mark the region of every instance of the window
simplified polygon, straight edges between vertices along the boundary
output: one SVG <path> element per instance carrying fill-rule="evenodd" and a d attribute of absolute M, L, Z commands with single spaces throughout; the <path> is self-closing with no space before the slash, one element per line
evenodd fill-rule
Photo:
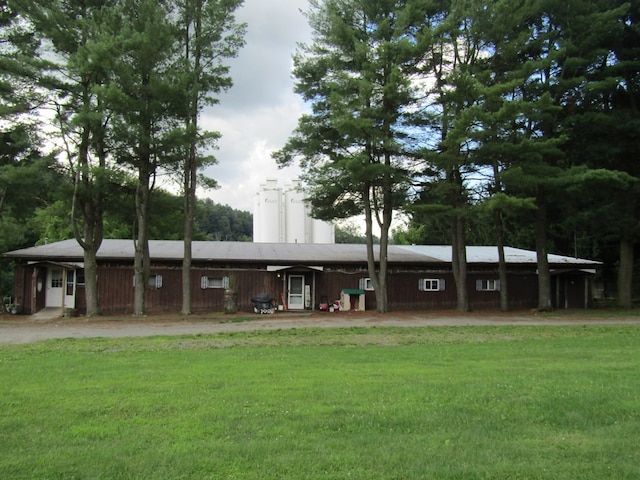
<path fill-rule="evenodd" d="M 419 283 L 418 287 L 420 291 L 440 291 L 445 290 L 445 279 L 428 279 L 419 279 Z"/>
<path fill-rule="evenodd" d="M 63 274 L 62 269 L 54 269 L 51 273 L 51 288 L 62 288 L 63 286 Z"/>
<path fill-rule="evenodd" d="M 74 287 L 75 271 L 73 270 L 69 270 L 67 271 L 66 284 L 66 295 L 70 296 L 74 294 Z"/>
<path fill-rule="evenodd" d="M 481 291 L 500 291 L 500 280 L 487 279 L 489 280 L 476 280 L 476 290 Z"/>
<path fill-rule="evenodd" d="M 359 287 L 361 290 L 365 290 L 372 291 L 374 290 L 371 278 L 366 277 L 368 278 L 361 278 L 359 282 Z"/>
<path fill-rule="evenodd" d="M 150 288 L 154 288 L 157 289 L 162 288 L 163 284 L 163 280 L 162 275 L 154 274 L 153 274 L 149 276 L 148 285 Z M 132 284 L 135 289 L 136 282 L 136 279 L 134 275 Z"/>
<path fill-rule="evenodd" d="M 158 289 L 162 287 L 162 275 L 156 275 L 158 274 L 154 275 L 150 275 L 149 279 L 148 284 L 149 287 Z"/>
<path fill-rule="evenodd" d="M 221 289 L 225 289 L 229 288 L 229 276 L 221 277 L 213 277 L 201 276 L 201 289 L 216 288 Z"/>

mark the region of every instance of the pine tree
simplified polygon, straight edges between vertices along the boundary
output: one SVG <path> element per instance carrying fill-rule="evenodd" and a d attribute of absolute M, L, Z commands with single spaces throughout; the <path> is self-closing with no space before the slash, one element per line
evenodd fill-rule
<path fill-rule="evenodd" d="M 425 27 L 424 14 L 428 2 L 415 0 L 402 2 L 347 0 L 311 1 L 312 9 L 307 17 L 315 33 L 313 45 L 306 46 L 295 57 L 296 90 L 312 107 L 312 113 L 301 118 L 297 128 L 283 149 L 273 155 L 281 166 L 298 160 L 305 171 L 303 178 L 314 217 L 325 219 L 345 218 L 364 213 L 365 218 L 369 274 L 375 291 L 378 311 L 387 312 L 387 248 L 393 211 L 404 204 L 409 184 L 412 155 L 404 140 L 408 136 L 403 126 L 405 112 L 415 104 L 415 91 L 406 70 L 420 59 L 419 32 Z M 373 235 L 374 220 L 380 228 L 379 258 L 374 255 Z"/>
<path fill-rule="evenodd" d="M 242 45 L 245 27 L 236 23 L 233 14 L 240 5 L 242 0 L 184 0 L 178 3 L 180 36 L 182 40 L 182 52 L 179 58 L 184 74 L 185 91 L 188 92 L 186 108 L 184 114 L 184 127 L 187 138 L 183 168 L 184 222 L 184 250 L 182 274 L 182 314 L 191 314 L 191 275 L 192 245 L 196 199 L 196 189 L 198 181 L 198 169 L 216 162 L 212 156 L 205 157 L 198 153 L 205 147 L 211 146 L 220 135 L 216 132 L 202 132 L 198 122 L 203 106 L 217 103 L 214 95 L 232 86 L 228 68 L 223 62 L 227 59 L 235 56 Z"/>
<path fill-rule="evenodd" d="M 160 169 L 168 164 L 177 164 L 184 151 L 185 140 L 181 122 L 184 107 L 187 103 L 186 93 L 180 82 L 180 73 L 176 68 L 175 59 L 179 52 L 178 34 L 177 27 L 171 20 L 175 14 L 174 7 L 170 2 L 159 2 L 148 0 L 123 0 L 117 4 L 122 18 L 113 30 L 114 40 L 119 46 L 121 53 L 113 68 L 112 79 L 106 89 L 106 97 L 113 109 L 114 140 L 114 155 L 117 162 L 136 171 L 136 188 L 135 195 L 136 219 L 134 273 L 135 280 L 134 314 L 141 315 L 145 313 L 146 291 L 150 276 L 150 262 L 149 241 L 152 198 L 156 177 Z"/>
<path fill-rule="evenodd" d="M 583 29 L 571 35 L 583 57 L 579 74 L 582 81 L 574 88 L 564 105 L 564 125 L 570 135 L 566 150 L 572 164 L 589 168 L 591 172 L 580 171 L 584 178 L 583 187 L 577 195 L 582 201 L 577 216 L 590 236 L 604 243 L 614 239 L 618 242 L 618 258 L 611 258 L 618 266 L 618 303 L 627 308 L 632 307 L 635 257 L 634 252 L 640 233 L 640 163 L 636 160 L 640 154 L 640 144 L 637 133 L 640 129 L 640 7 L 635 2 L 609 1 L 603 0 L 596 2 L 584 2 L 579 16 L 570 23 L 573 29 L 582 24 Z"/>
<path fill-rule="evenodd" d="M 47 2 L 33 0 L 19 2 L 22 12 L 34 28 L 35 36 L 44 45 L 33 54 L 40 62 L 39 80 L 34 84 L 46 89 L 48 96 L 47 101 L 55 111 L 56 137 L 63 143 L 70 175 L 74 184 L 71 205 L 71 221 L 74 235 L 84 251 L 85 289 L 88 317 L 100 313 L 97 292 L 97 268 L 96 255 L 103 238 L 104 199 L 107 179 L 107 157 L 109 129 L 104 99 L 96 92 L 109 81 L 108 70 L 112 59 L 117 57 L 108 36 L 102 33 L 112 19 L 110 10 L 102 6 L 103 2 L 77 1 L 62 2 L 58 1 Z"/>
<path fill-rule="evenodd" d="M 422 173 L 421 184 L 423 191 L 413 208 L 426 214 L 432 213 L 448 223 L 452 249 L 452 265 L 456 288 L 458 310 L 466 311 L 471 308 L 468 291 L 466 251 L 468 219 L 470 215 L 471 195 L 468 187 L 469 177 L 474 172 L 473 155 L 475 146 L 470 140 L 470 131 L 473 127 L 474 118 L 472 114 L 479 101 L 478 89 L 479 85 L 475 75 L 480 58 L 486 54 L 482 29 L 486 10 L 481 2 L 470 1 L 466 2 L 443 2 L 431 21 L 434 26 L 431 42 L 424 55 L 424 61 L 418 65 L 418 72 L 426 86 L 424 108 L 417 117 L 417 125 L 423 125 L 423 136 L 425 167 Z"/>

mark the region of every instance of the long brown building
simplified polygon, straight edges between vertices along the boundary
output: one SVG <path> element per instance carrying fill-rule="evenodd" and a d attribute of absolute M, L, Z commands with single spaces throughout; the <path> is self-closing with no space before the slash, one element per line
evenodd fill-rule
<path fill-rule="evenodd" d="M 342 309 L 375 309 L 375 297 L 368 274 L 365 244 L 305 244 L 226 242 L 193 242 L 192 278 L 192 312 L 215 312 L 224 310 L 225 292 L 232 285 L 237 293 L 240 310 L 253 311 L 251 298 L 264 292 L 275 297 L 279 308 L 290 310 L 316 309 L 339 302 Z M 56 307 L 81 314 L 85 312 L 83 251 L 74 239 L 9 252 L 4 255 L 15 261 L 14 302 L 19 313 L 31 314 L 47 307 Z M 452 270 L 450 246 L 409 246 L 391 245 L 388 252 L 388 299 L 391 310 L 427 310 L 456 308 L 456 292 Z M 125 314 L 133 312 L 134 293 L 133 270 L 134 245 L 132 240 L 105 240 L 98 253 L 98 294 L 101 311 L 105 314 Z M 183 243 L 179 241 L 150 241 L 150 252 L 152 266 L 146 300 L 147 312 L 180 312 L 182 304 L 181 279 Z M 592 279 L 600 262 L 549 254 L 554 308 L 589 308 L 592 300 Z M 471 246 L 467 248 L 468 277 L 471 306 L 475 309 L 499 308 L 498 249 L 492 246 Z M 511 308 L 536 308 L 538 289 L 536 252 L 507 247 L 505 251 L 508 270 L 509 303 Z"/>

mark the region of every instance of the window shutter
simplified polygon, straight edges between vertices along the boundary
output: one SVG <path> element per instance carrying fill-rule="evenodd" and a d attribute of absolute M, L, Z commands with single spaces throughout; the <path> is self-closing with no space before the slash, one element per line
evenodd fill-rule
<path fill-rule="evenodd" d="M 420 291 L 424 291 L 425 289 L 425 279 L 419 279 L 418 282 L 418 290 Z"/>
<path fill-rule="evenodd" d="M 135 274 L 132 278 L 132 285 L 134 289 L 136 285 L 136 279 Z"/>
<path fill-rule="evenodd" d="M 476 289 L 477 291 L 481 291 L 482 289 L 482 280 L 476 280 Z"/>
<path fill-rule="evenodd" d="M 156 275 L 155 278 L 155 286 L 157 289 L 162 288 L 163 284 L 162 279 L 162 275 Z"/>
<path fill-rule="evenodd" d="M 364 290 L 366 289 L 366 278 L 360 278 L 359 281 L 359 289 Z"/>
<path fill-rule="evenodd" d="M 496 291 L 500 291 L 501 287 L 500 282 L 500 280 L 496 280 L 495 283 Z"/>
<path fill-rule="evenodd" d="M 202 276 L 201 279 L 201 289 L 205 290 L 206 289 L 208 288 L 208 277 L 204 276 Z"/>
<path fill-rule="evenodd" d="M 226 276 L 224 277 L 222 282 L 223 288 L 228 289 L 229 287 L 229 278 L 230 277 Z"/>
<path fill-rule="evenodd" d="M 439 279 L 439 289 L 440 291 L 444 291 L 445 289 L 445 279 Z"/>

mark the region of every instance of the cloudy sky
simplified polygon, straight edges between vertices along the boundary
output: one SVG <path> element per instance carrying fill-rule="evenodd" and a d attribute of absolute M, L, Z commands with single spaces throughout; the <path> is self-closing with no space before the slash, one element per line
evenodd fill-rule
<path fill-rule="evenodd" d="M 239 53 L 238 57 L 229 61 L 234 85 L 229 91 L 220 97 L 220 104 L 205 111 L 201 123 L 204 128 L 220 132 L 222 137 L 218 144 L 219 148 L 215 153 L 219 164 L 205 170 L 206 175 L 217 180 L 220 186 L 217 190 L 199 193 L 200 197 L 210 197 L 217 203 L 226 204 L 236 209 L 252 211 L 254 195 L 266 178 L 278 178 L 281 186 L 298 175 L 297 168 L 278 169 L 270 153 L 281 148 L 297 124 L 297 120 L 304 111 L 305 107 L 299 96 L 293 92 L 292 57 L 299 42 L 310 42 L 310 29 L 306 19 L 300 11 L 308 11 L 307 0 L 245 0 L 244 6 L 236 13 L 237 20 L 247 23 L 246 45 Z"/>

